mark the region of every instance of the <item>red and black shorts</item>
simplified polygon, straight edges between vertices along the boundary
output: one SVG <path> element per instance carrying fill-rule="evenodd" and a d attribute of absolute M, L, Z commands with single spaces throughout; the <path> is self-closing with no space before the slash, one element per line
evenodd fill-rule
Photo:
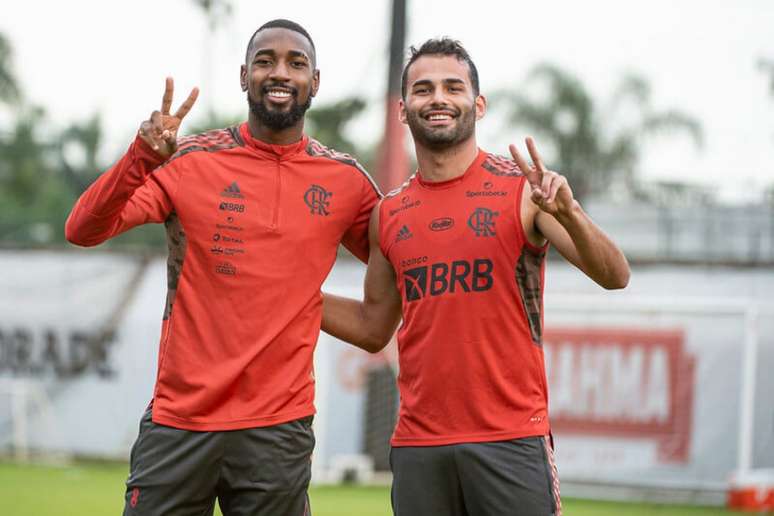
<path fill-rule="evenodd" d="M 424 516 L 433 515 L 456 516 L 498 516 L 507 515 L 530 516 L 561 516 L 561 505 L 558 478 L 553 456 L 553 449 L 549 437 L 529 437 L 507 441 L 418 447 L 393 447 L 389 456 L 393 473 L 392 503 L 395 516 Z"/>
<path fill-rule="evenodd" d="M 152 423 L 150 407 L 141 419 L 139 435 L 131 451 L 130 474 L 127 482 L 124 516 L 179 515 L 212 515 L 216 498 L 224 516 L 250 515 L 273 516 L 311 516 L 307 493 L 311 472 L 311 455 L 316 441 L 311 427 L 313 416 L 273 426 L 229 431 L 205 432 L 188 431 Z"/>

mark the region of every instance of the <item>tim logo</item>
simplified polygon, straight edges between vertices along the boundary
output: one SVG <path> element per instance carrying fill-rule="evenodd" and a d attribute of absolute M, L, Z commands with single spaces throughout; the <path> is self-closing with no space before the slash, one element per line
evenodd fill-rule
<path fill-rule="evenodd" d="M 450 263 L 441 262 L 405 270 L 403 275 L 406 302 L 416 301 L 427 296 L 437 296 L 447 293 L 463 292 L 464 293 L 485 291 L 491 289 L 493 284 L 493 262 L 488 259 L 476 259 L 471 262 L 464 260 L 457 260 Z"/>
<path fill-rule="evenodd" d="M 495 236 L 495 222 L 494 218 L 498 216 L 500 212 L 493 211 L 486 208 L 482 208 L 478 207 L 474 211 L 468 219 L 468 225 L 475 233 L 477 237 L 484 237 Z"/>
<path fill-rule="evenodd" d="M 330 214 L 328 208 L 330 203 L 329 198 L 334 194 L 327 191 L 322 187 L 314 184 L 304 193 L 304 202 L 309 207 L 311 214 L 327 216 Z"/>

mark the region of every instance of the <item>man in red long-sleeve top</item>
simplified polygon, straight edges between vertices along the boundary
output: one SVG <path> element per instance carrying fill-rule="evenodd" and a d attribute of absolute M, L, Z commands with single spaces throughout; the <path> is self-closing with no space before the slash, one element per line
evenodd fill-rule
<path fill-rule="evenodd" d="M 250 104 L 247 123 L 177 140 L 178 127 L 199 94 L 195 89 L 175 114 L 170 116 L 173 85 L 169 78 L 161 109 L 144 122 L 126 154 L 79 198 L 66 224 L 67 239 L 76 245 L 94 246 L 139 224 L 165 223 L 169 248 L 168 291 L 161 333 L 157 379 L 152 401 L 141 422 L 140 433 L 132 451 L 124 514 L 211 514 L 216 496 L 224 514 L 301 515 L 310 513 L 307 495 L 314 438 L 311 428 L 314 393 L 313 352 L 319 332 L 321 315 L 320 287 L 333 265 L 340 242 L 364 262 L 368 257 L 368 218 L 380 194 L 361 166 L 352 158 L 327 148 L 304 134 L 304 115 L 320 85 L 313 42 L 303 27 L 286 20 L 274 20 L 260 27 L 250 40 L 239 80 Z"/>

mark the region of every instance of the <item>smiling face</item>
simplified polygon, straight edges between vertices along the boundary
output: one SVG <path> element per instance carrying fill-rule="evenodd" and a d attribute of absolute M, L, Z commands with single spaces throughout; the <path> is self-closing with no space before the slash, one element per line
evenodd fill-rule
<path fill-rule="evenodd" d="M 458 60 L 456 56 L 436 55 L 423 55 L 413 62 L 407 72 L 407 88 L 405 101 L 401 101 L 401 121 L 408 125 L 416 142 L 431 149 L 441 149 L 451 147 L 461 143 L 472 137 L 475 131 L 475 121 L 484 116 L 486 105 L 485 97 L 474 95 L 467 63 Z"/>
<path fill-rule="evenodd" d="M 256 33 L 249 47 L 246 64 L 242 66 L 240 79 L 242 88 L 246 92 L 250 111 L 260 124 L 272 131 L 279 131 L 303 124 L 303 117 L 319 87 L 319 71 L 315 69 L 315 58 L 314 49 L 308 39 L 298 32 L 283 28 L 267 28 Z"/>

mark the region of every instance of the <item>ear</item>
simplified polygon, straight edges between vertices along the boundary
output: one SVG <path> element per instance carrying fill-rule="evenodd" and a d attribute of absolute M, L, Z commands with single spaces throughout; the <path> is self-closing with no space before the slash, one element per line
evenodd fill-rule
<path fill-rule="evenodd" d="M 485 116 L 487 107 L 487 100 L 483 95 L 479 95 L 475 100 L 476 120 L 480 120 Z"/>
<path fill-rule="evenodd" d="M 407 124 L 407 118 L 406 107 L 404 102 L 402 98 L 399 101 L 399 119 L 401 123 L 406 124 Z"/>
<path fill-rule="evenodd" d="M 315 69 L 313 73 L 313 80 L 312 84 L 311 95 L 312 97 L 316 96 L 317 93 L 319 88 L 320 82 L 320 73 L 319 69 Z"/>
<path fill-rule="evenodd" d="M 241 65 L 240 72 L 240 82 L 241 88 L 243 92 L 247 91 L 247 66 L 245 65 Z"/>

